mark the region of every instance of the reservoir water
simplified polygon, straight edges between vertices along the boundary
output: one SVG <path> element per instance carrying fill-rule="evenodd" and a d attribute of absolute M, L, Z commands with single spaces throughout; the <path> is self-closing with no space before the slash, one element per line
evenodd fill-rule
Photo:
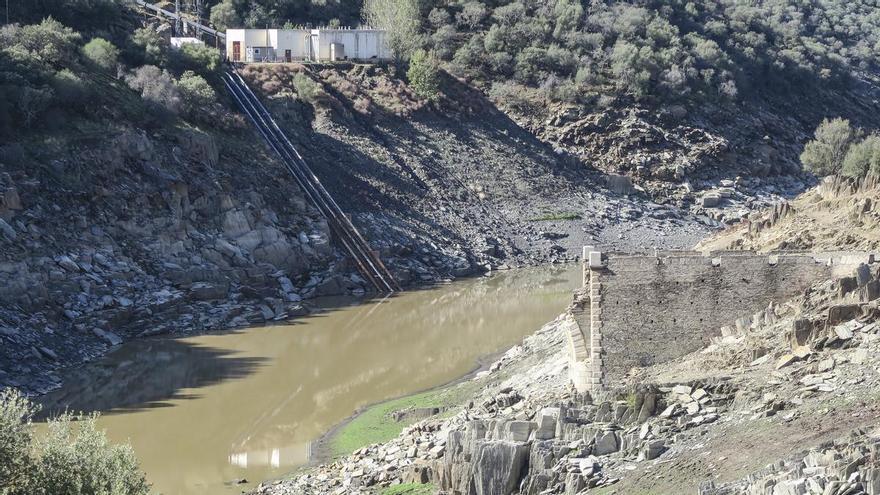
<path fill-rule="evenodd" d="M 281 476 L 309 462 L 314 454 L 313 441 L 364 406 L 449 383 L 473 370 L 480 357 L 508 349 L 564 311 L 581 279 L 579 264 L 510 271 L 401 294 L 382 300 L 356 301 L 340 299 L 319 301 L 324 310 L 288 323 L 185 338 L 130 341 L 101 360 L 68 373 L 63 388 L 42 399 L 45 410 L 101 411 L 100 424 L 113 442 L 130 441 L 156 493 L 171 495 L 239 493 L 265 479 Z M 249 484 L 233 483 L 246 478 Z"/>

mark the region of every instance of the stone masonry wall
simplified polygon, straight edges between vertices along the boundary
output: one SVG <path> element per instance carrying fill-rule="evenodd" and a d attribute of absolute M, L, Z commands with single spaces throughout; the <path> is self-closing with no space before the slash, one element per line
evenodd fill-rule
<path fill-rule="evenodd" d="M 578 389 L 593 390 L 612 388 L 632 367 L 650 365 L 667 361 L 702 348 L 708 344 L 710 337 L 720 335 L 720 327 L 733 325 L 738 318 L 750 316 L 766 308 L 770 302 L 782 302 L 796 296 L 817 281 L 831 277 L 846 266 L 851 270 L 860 262 L 867 260 L 867 256 L 794 254 L 760 255 L 748 252 L 725 252 L 705 256 L 696 252 L 677 252 L 651 256 L 610 254 L 602 256 L 601 267 L 594 261 L 585 265 L 585 286 L 572 312 L 588 351 L 586 371 L 573 378 Z"/>

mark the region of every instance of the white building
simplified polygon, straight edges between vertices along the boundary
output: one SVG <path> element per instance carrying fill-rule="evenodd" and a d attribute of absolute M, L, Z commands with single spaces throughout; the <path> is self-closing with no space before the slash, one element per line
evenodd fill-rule
<path fill-rule="evenodd" d="M 191 37 L 170 37 L 170 46 L 174 49 L 179 49 L 183 46 L 189 44 L 195 44 L 204 45 L 204 42 L 197 38 Z"/>
<path fill-rule="evenodd" d="M 226 31 L 226 56 L 230 61 L 241 62 L 280 62 L 303 61 L 326 62 L 348 60 L 364 61 L 373 60 L 389 60 L 393 56 L 387 45 L 385 30 L 367 29 L 323 28 L 316 29 L 230 29 Z"/>

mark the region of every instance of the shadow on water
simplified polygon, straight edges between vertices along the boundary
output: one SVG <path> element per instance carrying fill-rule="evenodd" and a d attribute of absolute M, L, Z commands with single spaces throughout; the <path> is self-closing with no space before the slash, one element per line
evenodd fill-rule
<path fill-rule="evenodd" d="M 46 395 L 41 401 L 42 409 L 39 419 L 54 416 L 66 410 L 76 412 L 108 411 L 112 413 L 134 412 L 145 409 L 171 406 L 170 401 L 199 398 L 197 394 L 183 393 L 183 390 L 205 387 L 229 380 L 244 378 L 265 364 L 266 359 L 232 356 L 235 352 L 192 344 L 181 339 L 145 339 L 128 343 L 102 360 L 71 371 L 65 379 L 65 387 Z"/>
<path fill-rule="evenodd" d="M 154 408 L 173 407 L 172 401 L 198 399 L 201 395 L 182 391 L 217 385 L 225 381 L 245 378 L 270 363 L 268 358 L 235 356 L 236 351 L 211 347 L 188 342 L 186 337 L 174 338 L 153 338 L 128 342 L 100 360 L 69 371 L 65 374 L 63 387 L 40 398 L 41 410 L 37 416 L 38 422 L 65 412 L 116 414 L 130 413 Z M 296 326 L 317 318 L 325 317 L 335 310 L 353 306 L 363 306 L 355 315 L 367 317 L 376 304 L 390 301 L 395 295 L 357 299 L 349 296 L 331 296 L 312 301 L 316 306 L 311 314 L 293 320 L 278 322 L 272 325 Z M 222 332 L 214 332 L 213 335 L 232 335 L 246 332 L 250 329 L 235 329 Z M 356 317 L 346 325 L 350 327 L 358 322 Z"/>
<path fill-rule="evenodd" d="M 236 356 L 237 351 L 201 345 L 187 341 L 187 337 L 173 338 L 153 338 L 131 341 L 97 361 L 69 371 L 65 374 L 63 387 L 44 396 L 38 401 L 42 407 L 36 419 L 40 422 L 64 412 L 115 414 L 131 413 L 154 408 L 173 407 L 172 401 L 198 399 L 200 395 L 183 391 L 207 387 L 231 380 L 242 379 L 271 364 L 269 358 Z M 392 297 L 359 299 L 341 296 L 321 298 L 315 301 L 316 307 L 311 314 L 293 320 L 279 322 L 273 325 L 296 326 L 327 315 L 334 310 L 359 305 L 369 308 L 372 303 L 386 301 Z M 234 329 L 216 333 L 212 335 L 232 335 L 244 333 L 250 329 Z"/>

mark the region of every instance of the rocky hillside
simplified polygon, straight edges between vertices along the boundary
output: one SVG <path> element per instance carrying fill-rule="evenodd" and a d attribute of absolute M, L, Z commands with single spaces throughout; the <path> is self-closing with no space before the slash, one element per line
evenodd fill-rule
<path fill-rule="evenodd" d="M 222 92 L 203 106 L 176 113 L 175 102 L 188 102 L 183 89 L 195 83 L 197 99 L 212 94 L 206 79 L 184 72 L 178 77 L 170 71 L 188 55 L 165 54 L 167 70 L 146 64 L 117 77 L 91 68 L 91 62 L 56 58 L 65 68 L 48 65 L 32 74 L 34 86 L 56 76 L 80 80 L 95 98 L 88 113 L 76 114 L 58 128 L 43 122 L 4 134 L 0 152 L 0 336 L 0 386 L 11 385 L 36 394 L 58 386 L 57 371 L 93 358 L 129 338 L 167 333 L 179 334 L 253 325 L 308 312 L 305 301 L 321 295 L 364 294 L 368 287 L 338 249 L 324 219 L 308 204 L 296 184 Z M 249 75 L 316 172 L 404 285 L 413 286 L 509 266 L 575 259 L 583 244 L 685 246 L 700 238 L 715 222 L 653 203 L 640 195 L 622 196 L 605 189 L 602 176 L 561 156 L 508 119 L 480 94 L 458 84 L 462 104 L 434 106 L 416 97 L 403 80 L 381 67 L 310 68 L 289 66 L 254 69 Z M 149 26 L 135 32 L 141 56 L 162 57 L 160 33 Z M 61 27 L 50 21 L 21 29 L 23 37 L 36 39 Z M 84 40 L 73 30 L 64 29 L 63 53 L 78 53 Z M 63 93 L 58 92 L 43 111 L 48 115 L 61 110 Z M 310 83 L 291 80 L 294 73 L 302 72 Z"/>
<path fill-rule="evenodd" d="M 795 299 L 771 306 L 727 329 L 706 348 L 672 362 L 633 371 L 617 391 L 590 397 L 569 392 L 563 341 L 572 317 L 564 315 L 515 347 L 473 380 L 481 390 L 448 418 L 438 417 L 415 423 L 390 443 L 367 446 L 347 456 L 284 481 L 265 483 L 255 491 L 262 494 L 377 493 L 401 483 L 413 490 L 426 483 L 428 493 L 464 494 L 699 493 L 703 495 L 775 493 L 873 494 L 880 486 L 877 453 L 880 431 L 877 395 L 880 388 L 880 291 L 880 265 L 863 265 L 851 276 L 820 282 Z"/>
<path fill-rule="evenodd" d="M 741 222 L 701 242 L 697 247 L 702 250 L 747 249 L 762 251 L 781 250 L 876 250 L 880 244 L 878 229 L 880 218 L 877 207 L 880 196 L 880 188 L 875 177 L 857 180 L 829 177 L 820 184 L 789 202 L 782 202 L 770 210 L 754 212 Z"/>
<path fill-rule="evenodd" d="M 322 180 L 347 211 L 357 212 L 354 218 L 391 257 L 403 258 L 417 250 L 443 273 L 457 273 L 470 264 L 485 268 L 574 259 L 583 245 L 596 243 L 618 247 L 686 245 L 716 223 L 672 206 L 658 205 L 626 183 L 617 192 L 605 175 L 552 148 L 510 120 L 481 93 L 451 78 L 444 81 L 445 95 L 435 103 L 420 97 L 390 67 L 357 65 L 307 66 L 293 64 L 284 66 L 247 66 L 243 72 L 253 87 L 262 90 L 268 105 Z"/>

